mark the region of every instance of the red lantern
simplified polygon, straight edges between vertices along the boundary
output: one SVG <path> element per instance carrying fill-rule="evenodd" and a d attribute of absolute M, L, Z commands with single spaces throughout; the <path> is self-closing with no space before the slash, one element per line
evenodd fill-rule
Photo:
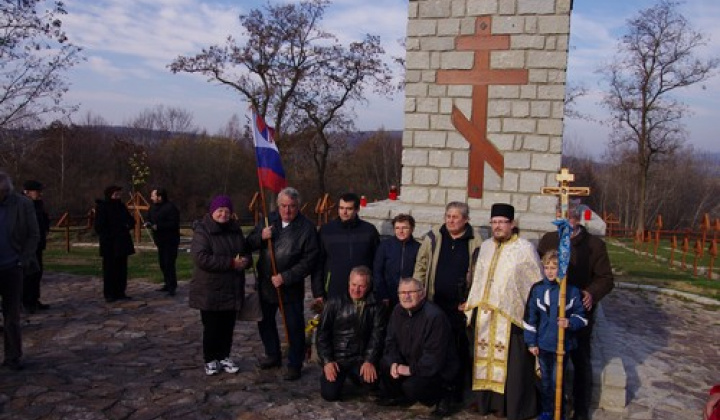
<path fill-rule="evenodd" d="M 592 216 L 592 211 L 590 209 L 586 209 L 584 212 L 584 220 L 588 221 L 591 220 Z"/>
<path fill-rule="evenodd" d="M 398 195 L 398 191 L 396 186 L 394 185 L 393 184 L 390 188 L 389 194 L 388 198 L 391 200 L 397 200 Z"/>
<path fill-rule="evenodd" d="M 366 207 L 367 205 L 367 200 L 365 196 L 363 194 L 360 199 L 360 206 L 362 207 Z"/>

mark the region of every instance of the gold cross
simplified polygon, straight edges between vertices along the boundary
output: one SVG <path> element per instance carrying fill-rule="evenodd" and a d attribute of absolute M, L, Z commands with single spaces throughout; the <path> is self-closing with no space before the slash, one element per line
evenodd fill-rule
<path fill-rule="evenodd" d="M 505 347 L 502 342 L 498 341 L 495 347 L 497 351 L 502 352 L 505 350 Z"/>
<path fill-rule="evenodd" d="M 574 181 L 574 174 L 571 174 L 567 168 L 562 168 L 560 173 L 555 177 L 559 184 L 557 187 L 543 187 L 540 192 L 544 195 L 555 195 L 560 197 L 561 207 L 561 218 L 568 219 L 568 205 L 570 196 L 588 196 L 591 190 L 587 187 L 571 187 L 569 184 Z"/>
<path fill-rule="evenodd" d="M 485 339 L 481 339 L 478 343 L 478 347 L 483 350 L 486 350 L 489 345 L 489 344 Z"/>

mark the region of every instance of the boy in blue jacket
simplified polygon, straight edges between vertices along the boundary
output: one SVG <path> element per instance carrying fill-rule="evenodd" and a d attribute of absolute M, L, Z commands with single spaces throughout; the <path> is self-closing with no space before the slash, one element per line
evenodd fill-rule
<path fill-rule="evenodd" d="M 555 406 L 556 354 L 559 328 L 566 328 L 564 348 L 566 353 L 564 360 L 565 366 L 568 359 L 568 355 L 577 345 L 573 332 L 585 327 L 588 323 L 582 303 L 582 297 L 578 288 L 568 283 L 566 293 L 566 318 L 558 318 L 560 286 L 557 281 L 558 269 L 558 252 L 553 249 L 544 254 L 541 260 L 544 268 L 544 279 L 534 284 L 530 291 L 525 314 L 524 327 L 524 338 L 529 351 L 538 358 L 541 372 L 541 403 L 542 411 L 539 420 L 552 420 Z"/>

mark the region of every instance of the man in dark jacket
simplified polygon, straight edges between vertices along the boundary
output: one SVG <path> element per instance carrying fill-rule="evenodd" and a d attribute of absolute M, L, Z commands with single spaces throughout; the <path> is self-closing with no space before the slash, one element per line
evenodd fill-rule
<path fill-rule="evenodd" d="M 576 335 L 578 346 L 570 355 L 574 368 L 573 394 L 574 420 L 587 420 L 592 392 L 593 379 L 591 357 L 591 340 L 594 321 L 594 306 L 614 288 L 614 280 L 610 262 L 605 244 L 601 239 L 591 234 L 580 223 L 579 207 L 572 207 L 569 213 L 569 221 L 572 226 L 570 262 L 567 272 L 567 279 L 570 284 L 580 289 L 589 324 L 586 328 L 581 329 Z M 548 232 L 541 239 L 538 246 L 538 253 L 542 255 L 549 250 L 558 248 L 559 241 L 557 232 Z"/>
<path fill-rule="evenodd" d="M 266 369 L 281 366 L 281 348 L 275 318 L 282 298 L 283 307 L 289 342 L 288 365 L 284 380 L 296 380 L 300 378 L 305 354 L 304 307 L 305 278 L 313 272 L 318 254 L 318 242 L 314 224 L 300 213 L 300 195 L 296 189 L 289 187 L 279 192 L 277 199 L 278 211 L 270 214 L 268 227 L 264 222 L 259 223 L 248 237 L 248 241 L 253 249 L 259 249 L 260 253 L 257 268 L 257 281 L 263 318 L 258 324 L 259 332 L 265 349 L 265 357 L 259 361 L 259 368 Z M 274 254 L 270 254 L 270 243 Z M 274 267 L 271 259 L 274 255 Z"/>
<path fill-rule="evenodd" d="M 391 310 L 398 304 L 397 287 L 401 278 L 412 277 L 416 259 L 420 244 L 413 236 L 415 221 L 411 215 L 399 214 L 393 218 L 394 236 L 381 242 L 375 254 L 373 269 L 374 293 L 377 300 L 385 304 Z"/>
<path fill-rule="evenodd" d="M 49 305 L 45 304 L 40 301 L 40 286 L 43 273 L 43 252 L 46 248 L 47 238 L 50 228 L 50 222 L 48 214 L 45 210 L 42 195 L 43 185 L 39 182 L 35 180 L 28 180 L 23 185 L 24 195 L 32 200 L 39 229 L 40 237 L 36 252 L 36 256 L 40 270 L 38 272 L 25 276 L 23 284 L 23 305 L 28 313 L 34 313 L 38 310 L 44 310 L 49 309 Z"/>
<path fill-rule="evenodd" d="M 155 244 L 158 250 L 158 260 L 160 268 L 163 274 L 164 284 L 158 291 L 166 292 L 171 296 L 175 295 L 177 287 L 176 262 L 178 254 L 178 248 L 180 240 L 180 223 L 179 210 L 172 202 L 168 201 L 167 191 L 163 188 L 157 188 L 151 191 L 150 197 L 152 204 L 149 210 L 148 219 L 146 223 L 146 227 L 151 230 Z"/>
<path fill-rule="evenodd" d="M 127 280 L 128 256 L 135 253 L 134 245 L 130 232 L 135 226 L 135 221 L 125 205 L 121 200 L 122 187 L 113 185 L 108 187 L 104 191 L 105 200 L 96 200 L 96 212 L 94 226 L 99 238 L 100 252 L 102 258 L 103 280 L 103 292 L 106 302 L 111 303 L 120 300 L 127 300 L 131 298 L 126 294 Z"/>
<path fill-rule="evenodd" d="M 377 229 L 371 224 L 358 218 L 358 213 L 361 199 L 354 193 L 346 193 L 340 197 L 338 204 L 338 218 L 321 227 L 319 232 L 320 252 L 317 267 L 312 279 L 313 294 L 321 293 L 328 298 L 343 296 L 347 291 L 347 284 L 350 272 L 353 267 L 364 265 L 372 268 L 376 250 L 379 244 L 379 235 Z"/>
<path fill-rule="evenodd" d="M 378 401 L 378 405 L 396 405 L 401 403 L 403 399 L 408 402 L 418 401 L 427 406 L 438 404 L 433 414 L 440 416 L 450 415 L 451 405 L 451 386 L 458 368 L 450 324 L 444 312 L 433 303 L 426 300 L 426 294 L 420 281 L 410 278 L 401 279 L 398 289 L 400 304 L 394 308 L 389 321 L 380 375 L 383 397 Z"/>
<path fill-rule="evenodd" d="M 317 351 L 323 370 L 320 380 L 321 386 L 321 396 L 328 401 L 336 401 L 341 398 L 344 382 L 349 376 L 354 383 L 372 384 L 376 382 L 378 363 L 381 357 L 387 319 L 387 307 L 376 301 L 372 293 L 372 278 L 370 269 L 365 266 L 354 267 L 350 274 L 348 292 L 345 296 L 332 298 L 328 301 L 323 310 L 317 333 Z"/>
<path fill-rule="evenodd" d="M 35 256 L 40 236 L 34 208 L 30 199 L 14 192 L 14 188 L 10 177 L 4 172 L 0 171 L 0 296 L 2 300 L 4 349 L 4 358 L 3 365 L 13 370 L 19 370 L 24 367 L 21 361 L 22 351 L 21 316 L 23 280 L 24 276 L 31 275 L 40 270 Z"/>

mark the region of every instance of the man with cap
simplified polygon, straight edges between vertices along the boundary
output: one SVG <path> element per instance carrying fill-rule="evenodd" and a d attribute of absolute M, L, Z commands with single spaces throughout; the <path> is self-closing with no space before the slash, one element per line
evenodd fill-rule
<path fill-rule="evenodd" d="M 39 229 L 40 236 L 36 251 L 36 255 L 40 270 L 36 272 L 24 276 L 23 285 L 23 304 L 27 313 L 34 313 L 38 310 L 44 310 L 49 309 L 49 305 L 45 304 L 40 301 L 40 285 L 43 273 L 43 252 L 46 247 L 48 234 L 50 229 L 50 222 L 48 214 L 45 210 L 42 195 L 43 185 L 39 182 L 35 180 L 28 180 L 23 185 L 24 195 L 32 200 Z"/>
<path fill-rule="evenodd" d="M 490 222 L 493 236 L 482 243 L 473 271 L 472 283 L 467 302 L 459 307 L 472 313 L 475 328 L 471 342 L 474 347 L 472 390 L 479 391 L 477 403 L 479 413 L 484 415 L 491 413 L 509 420 L 522 420 L 537 416 L 537 399 L 535 383 L 534 357 L 526 349 L 523 338 L 523 316 L 528 294 L 533 284 L 542 279 L 542 267 L 535 248 L 529 241 L 520 238 L 513 232 L 514 218 L 514 207 L 508 204 L 500 203 L 492 205 Z"/>

